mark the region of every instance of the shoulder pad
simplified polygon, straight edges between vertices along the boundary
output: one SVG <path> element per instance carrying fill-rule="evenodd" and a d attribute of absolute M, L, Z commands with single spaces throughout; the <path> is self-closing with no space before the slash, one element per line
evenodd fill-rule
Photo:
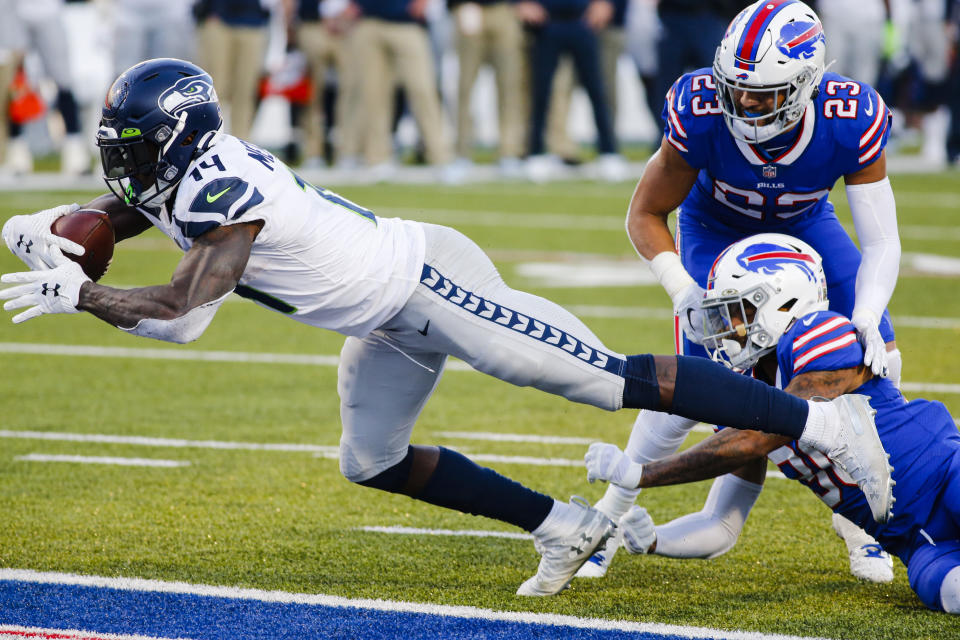
<path fill-rule="evenodd" d="M 816 102 L 819 109 L 818 116 L 831 123 L 835 141 L 841 147 L 845 149 L 845 173 L 851 173 L 870 164 L 879 157 L 888 140 L 892 115 L 878 92 L 868 85 L 833 73 L 827 73 L 822 80 Z"/>
<path fill-rule="evenodd" d="M 719 122 L 723 127 L 723 118 L 716 93 L 714 79 L 709 68 L 704 68 L 681 76 L 673 85 L 667 93 L 662 116 L 664 123 L 664 135 L 668 143 L 676 149 L 693 167 L 702 167 L 706 165 L 706 151 L 710 137 L 703 135 L 715 128 Z"/>

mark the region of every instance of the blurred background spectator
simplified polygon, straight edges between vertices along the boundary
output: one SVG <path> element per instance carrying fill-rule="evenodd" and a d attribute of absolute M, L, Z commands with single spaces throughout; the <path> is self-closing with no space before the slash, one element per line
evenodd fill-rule
<path fill-rule="evenodd" d="M 452 154 L 442 113 L 430 45 L 425 27 L 428 0 L 355 0 L 361 15 L 351 32 L 350 43 L 351 61 L 360 71 L 360 116 L 365 137 L 363 148 L 366 166 L 378 177 L 386 177 L 394 171 L 391 124 L 394 107 L 394 85 L 398 83 L 404 90 L 424 144 L 427 161 L 438 168 L 450 163 Z"/>
<path fill-rule="evenodd" d="M 308 171 L 331 167 L 367 181 L 392 177 L 411 156 L 440 168 L 439 177 L 453 183 L 469 175 L 548 179 L 570 175 L 616 180 L 626 176 L 621 141 L 635 158 L 660 141 L 663 98 L 670 85 L 682 72 L 709 66 L 727 24 L 749 2 L 739 0 L 67 0 L 0 0 L 0 177 L 30 172 L 35 155 L 58 149 L 62 172 L 74 176 L 91 170 L 90 130 L 95 128 L 99 101 L 112 77 L 144 58 L 166 56 L 191 59 L 210 71 L 224 106 L 228 131 L 279 152 Z M 957 161 L 960 154 L 960 67 L 956 54 L 960 0 L 820 0 L 815 7 L 823 18 L 831 70 L 875 86 L 895 113 L 890 162 L 897 163 L 896 153 L 909 154 L 911 168 L 935 169 Z M 446 115 L 445 103 L 455 117 L 455 146 Z M 596 151 L 597 161 L 575 168 Z M 491 158 L 495 167 L 479 167 Z"/>
<path fill-rule="evenodd" d="M 522 0 L 515 5 L 521 18 L 534 34 L 534 45 L 531 63 L 532 77 L 532 102 L 527 169 L 528 177 L 536 181 L 550 178 L 559 169 L 559 158 L 545 154 L 544 131 L 554 77 L 561 53 L 566 53 L 572 57 L 579 81 L 586 91 L 591 103 L 597 134 L 598 163 L 603 177 L 612 180 L 625 179 L 626 167 L 619 152 L 601 72 L 597 33 L 609 25 L 614 13 L 614 4 L 609 0 Z"/>
<path fill-rule="evenodd" d="M 198 61 L 213 79 L 221 102 L 225 107 L 229 131 L 240 138 L 248 138 L 253 122 L 257 104 L 258 89 L 267 48 L 270 10 L 278 2 L 288 2 L 292 0 L 200 0 L 193 6 L 199 27 Z"/>
<path fill-rule="evenodd" d="M 105 3 L 106 11 L 100 12 L 112 21 L 114 74 L 118 75 L 142 60 L 160 57 L 170 57 L 184 59 L 195 59 L 196 41 L 192 11 L 194 0 L 117 0 Z"/>
<path fill-rule="evenodd" d="M 457 135 L 456 150 L 459 162 L 471 164 L 474 145 L 474 123 L 471 111 L 471 97 L 481 65 L 486 63 L 493 67 L 496 83 L 497 118 L 499 131 L 498 153 L 501 171 L 507 174 L 518 173 L 524 148 L 521 74 L 523 63 L 523 34 L 520 21 L 513 8 L 513 3 L 507 0 L 449 0 L 448 5 L 454 19 L 456 34 L 456 50 L 458 62 L 457 117 Z"/>
<path fill-rule="evenodd" d="M 63 133 L 59 136 L 61 171 L 69 175 L 77 175 L 91 171 L 92 167 L 88 141 L 83 138 L 79 106 L 74 94 L 68 42 L 63 19 L 63 0 L 14 0 L 14 10 L 2 16 L 6 29 L 12 29 L 21 41 L 25 54 L 32 55 L 38 66 L 30 81 L 34 83 L 43 80 L 51 80 L 55 88 L 55 96 L 51 103 L 61 117 Z M 29 173 L 33 168 L 33 155 L 21 123 L 12 121 L 10 125 L 10 139 L 7 150 L 5 169 L 14 174 Z"/>

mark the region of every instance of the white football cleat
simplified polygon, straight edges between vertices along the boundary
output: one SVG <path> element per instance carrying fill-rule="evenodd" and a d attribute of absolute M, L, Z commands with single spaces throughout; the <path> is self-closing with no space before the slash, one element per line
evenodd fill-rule
<path fill-rule="evenodd" d="M 858 579 L 875 583 L 887 583 L 892 582 L 894 575 L 892 558 L 875 539 L 849 520 L 834 512 L 832 520 L 833 529 L 839 537 L 845 541 L 848 551 L 851 574 Z"/>
<path fill-rule="evenodd" d="M 549 537 L 535 537 L 535 546 L 542 555 L 536 574 L 524 582 L 518 589 L 516 593 L 521 596 L 548 596 L 557 594 L 567 587 L 576 572 L 590 557 L 599 548 L 615 533 L 616 526 L 610 519 L 584 502 L 574 498 L 571 502 L 571 506 L 582 511 L 579 523 L 574 529 L 562 535 Z"/>
<path fill-rule="evenodd" d="M 612 535 L 607 540 L 602 547 L 598 548 L 580 568 L 574 576 L 578 578 L 600 578 L 604 577 L 609 568 L 616 551 L 620 548 L 621 544 L 620 538 L 616 535 Z"/>
<path fill-rule="evenodd" d="M 829 410 L 824 413 L 827 417 L 826 455 L 856 483 L 865 495 L 875 521 L 879 523 L 886 523 L 892 515 L 894 481 L 891 476 L 892 467 L 878 435 L 873 417 L 877 412 L 870 407 L 867 395 L 847 394 L 838 397 L 828 403 L 836 409 L 836 414 Z"/>

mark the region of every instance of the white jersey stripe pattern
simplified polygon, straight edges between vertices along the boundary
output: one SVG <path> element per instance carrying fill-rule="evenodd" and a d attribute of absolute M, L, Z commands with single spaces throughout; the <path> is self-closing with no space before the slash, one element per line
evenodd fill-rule
<path fill-rule="evenodd" d="M 837 350 L 856 342 L 856 337 L 855 332 L 851 331 L 841 336 L 822 344 L 795 360 L 794 365 L 794 373 L 812 361 L 826 354 Z"/>

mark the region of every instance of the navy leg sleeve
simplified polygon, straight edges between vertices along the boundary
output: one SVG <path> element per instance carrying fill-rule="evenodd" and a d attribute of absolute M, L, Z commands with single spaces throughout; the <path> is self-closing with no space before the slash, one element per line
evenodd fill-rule
<path fill-rule="evenodd" d="M 676 381 L 672 405 L 670 413 L 712 424 L 759 431 L 799 438 L 804 430 L 809 409 L 805 400 L 791 395 L 753 378 L 729 370 L 719 364 L 702 358 L 678 356 Z"/>
<path fill-rule="evenodd" d="M 553 505 L 553 498 L 532 490 L 488 468 L 481 467 L 461 454 L 440 446 L 440 454 L 436 470 L 417 499 L 436 505 L 475 515 L 480 515 L 504 521 L 531 532 L 540 525 L 549 513 Z"/>
<path fill-rule="evenodd" d="M 553 498 L 532 490 L 488 468 L 481 467 L 461 454 L 443 447 L 439 447 L 440 454 L 435 471 L 421 492 L 413 498 L 435 505 L 474 515 L 479 515 L 504 521 L 529 531 L 536 529 L 544 520 L 553 506 Z M 414 450 L 411 446 L 404 460 L 370 479 L 357 483 L 366 486 L 400 494 L 406 485 L 414 458 Z"/>

